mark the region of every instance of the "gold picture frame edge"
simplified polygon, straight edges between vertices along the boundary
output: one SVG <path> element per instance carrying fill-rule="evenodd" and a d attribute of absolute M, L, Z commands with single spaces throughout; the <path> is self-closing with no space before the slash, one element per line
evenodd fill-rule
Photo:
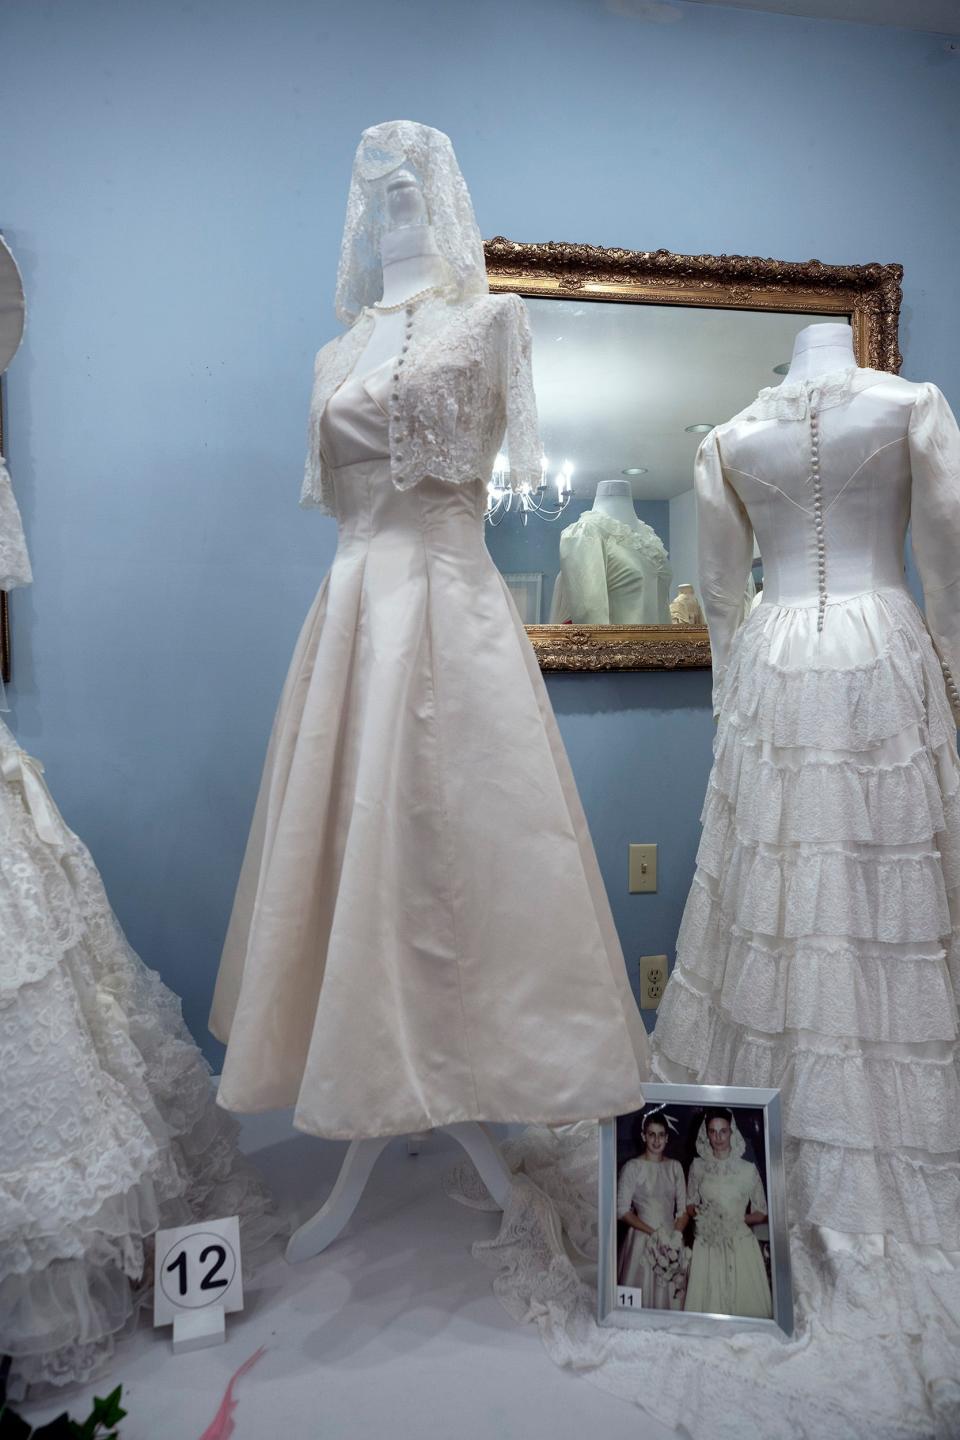
<path fill-rule="evenodd" d="M 531 298 L 576 296 L 598 301 L 789 311 L 794 313 L 849 316 L 858 364 L 898 373 L 902 362 L 899 339 L 903 268 L 899 263 L 830 264 L 819 260 L 784 261 L 769 257 L 735 255 L 683 254 L 666 250 L 634 251 L 567 242 L 519 242 L 499 235 L 483 243 L 491 292 L 512 292 Z M 712 667 L 706 628 L 681 626 L 536 626 L 525 626 L 542 671 L 682 670 Z"/>

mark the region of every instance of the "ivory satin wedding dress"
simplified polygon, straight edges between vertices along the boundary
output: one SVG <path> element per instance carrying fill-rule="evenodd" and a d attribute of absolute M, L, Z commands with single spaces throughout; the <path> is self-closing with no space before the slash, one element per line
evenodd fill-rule
<path fill-rule="evenodd" d="M 101 1367 L 149 1291 L 147 1243 L 155 1228 L 239 1213 L 247 1256 L 276 1229 L 262 1185 L 236 1151 L 234 1122 L 215 1106 L 210 1072 L 182 1022 L 179 1001 L 131 950 L 113 913 L 92 857 L 61 817 L 43 778 L 43 766 L 23 750 L 0 719 L 0 1190 L 0 1355 L 12 1356 L 11 1393 L 16 1398 L 27 1385 L 84 1381 Z M 31 578 L 20 518 L 0 460 L 0 589 L 28 583 Z"/>
<path fill-rule="evenodd" d="M 558 1122 L 636 1108 L 647 1047 L 579 799 L 532 649 L 483 538 L 486 486 L 506 425 L 514 482 L 540 471 L 526 311 L 517 296 L 488 296 L 479 235 L 448 139 L 427 127 L 396 121 L 366 132 L 358 154 L 342 263 L 339 310 L 353 327 L 318 355 L 304 499 L 336 515 L 337 555 L 302 632 L 279 705 L 217 985 L 210 1028 L 228 1043 L 219 1103 L 242 1112 L 294 1105 L 296 1127 L 330 1137 L 374 1137 L 475 1120 Z M 403 354 L 367 374 L 352 374 L 375 322 L 375 311 L 350 298 L 366 278 L 353 253 L 378 254 L 374 217 L 378 180 L 401 164 L 418 177 L 450 276 L 450 285 L 409 305 Z"/>

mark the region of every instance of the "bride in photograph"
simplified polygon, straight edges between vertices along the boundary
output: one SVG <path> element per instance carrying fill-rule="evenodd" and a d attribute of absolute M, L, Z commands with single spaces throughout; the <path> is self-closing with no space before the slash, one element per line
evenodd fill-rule
<path fill-rule="evenodd" d="M 687 1215 L 696 1217 L 696 1229 L 684 1306 L 687 1311 L 765 1318 L 772 1317 L 771 1292 L 763 1257 L 753 1228 L 767 1221 L 767 1205 L 763 1182 L 755 1164 L 743 1158 L 746 1144 L 729 1109 L 708 1109 L 698 1132 L 696 1157 L 690 1167 L 687 1185 Z"/>
<path fill-rule="evenodd" d="M 684 1245 L 683 1232 L 689 1221 L 684 1175 L 680 1162 L 665 1156 L 672 1121 L 660 1105 L 644 1114 L 641 1126 L 644 1152 L 623 1165 L 618 1179 L 617 1216 L 629 1227 L 620 1252 L 618 1284 L 640 1289 L 644 1308 L 683 1310 L 689 1255 Z"/>

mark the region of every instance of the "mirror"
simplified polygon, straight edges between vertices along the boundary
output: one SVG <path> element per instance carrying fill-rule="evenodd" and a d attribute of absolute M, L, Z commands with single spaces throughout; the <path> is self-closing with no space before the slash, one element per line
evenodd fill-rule
<path fill-rule="evenodd" d="M 749 404 L 762 387 L 776 384 L 791 355 L 795 334 L 817 317 L 850 322 L 859 363 L 897 370 L 901 266 L 827 266 L 735 257 L 685 256 L 560 244 L 525 245 L 498 238 L 485 246 L 491 290 L 514 290 L 526 297 L 533 336 L 533 368 L 543 448 L 541 488 L 516 495 L 509 490 L 509 457 L 500 456 L 490 485 L 486 532 L 487 546 L 514 597 L 543 669 L 597 670 L 710 666 L 709 644 L 698 600 L 693 464 L 702 435 Z M 745 605 L 762 573 L 759 555 Z"/>

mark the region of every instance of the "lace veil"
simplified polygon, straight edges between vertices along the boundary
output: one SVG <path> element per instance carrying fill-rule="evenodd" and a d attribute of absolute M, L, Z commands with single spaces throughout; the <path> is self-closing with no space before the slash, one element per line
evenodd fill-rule
<path fill-rule="evenodd" d="M 373 304 L 382 296 L 381 239 L 387 226 L 385 181 L 400 168 L 412 174 L 420 186 L 439 250 L 447 268 L 451 291 L 456 298 L 484 294 L 488 288 L 482 242 L 469 194 L 448 135 L 412 120 L 382 122 L 363 131 L 354 161 L 339 263 L 335 305 L 338 319 L 347 326 L 354 322 L 364 307 Z"/>
<path fill-rule="evenodd" d="M 709 1142 L 706 1117 L 704 1117 L 699 1129 L 696 1144 L 697 1153 L 703 1160 L 715 1160 L 714 1154 Z M 735 1117 L 730 1120 L 731 1127 L 730 1156 L 738 1159 L 744 1156 L 746 1146 L 744 1139 L 736 1123 Z"/>

